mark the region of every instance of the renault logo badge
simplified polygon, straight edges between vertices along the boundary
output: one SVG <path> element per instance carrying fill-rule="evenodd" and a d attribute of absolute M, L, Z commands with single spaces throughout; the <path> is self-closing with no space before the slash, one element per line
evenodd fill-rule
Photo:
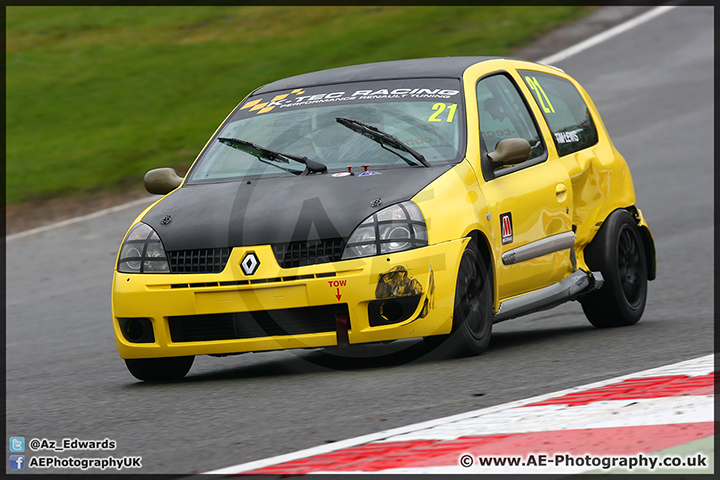
<path fill-rule="evenodd" d="M 249 276 L 253 275 L 256 271 L 260 264 L 259 260 L 254 252 L 248 252 L 245 256 L 241 262 L 240 265 L 245 275 Z"/>

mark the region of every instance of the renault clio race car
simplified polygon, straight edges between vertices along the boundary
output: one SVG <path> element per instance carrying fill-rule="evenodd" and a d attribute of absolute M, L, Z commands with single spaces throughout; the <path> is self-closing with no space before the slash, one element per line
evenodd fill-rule
<path fill-rule="evenodd" d="M 448 57 L 385 62 L 338 68 L 295 76 L 261 86 L 246 97 L 211 137 L 183 179 L 171 168 L 152 169 L 144 178 L 148 192 L 165 195 L 135 218 L 119 249 L 112 287 L 113 326 L 119 353 L 134 377 L 148 382 L 180 379 L 189 371 L 195 355 L 223 355 L 284 349 L 326 347 L 420 337 L 460 355 L 478 354 L 487 347 L 494 323 L 578 299 L 589 322 L 600 328 L 635 324 L 640 319 L 646 303 L 647 281 L 656 277 L 654 240 L 635 199 L 633 183 L 626 161 L 615 149 L 594 104 L 582 86 L 558 68 L 520 60 L 486 57 Z"/>

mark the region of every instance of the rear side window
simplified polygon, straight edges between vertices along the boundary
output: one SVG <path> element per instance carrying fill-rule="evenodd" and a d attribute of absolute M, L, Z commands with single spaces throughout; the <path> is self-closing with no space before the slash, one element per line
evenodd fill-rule
<path fill-rule="evenodd" d="M 530 90 L 545 118 L 553 135 L 559 156 L 564 156 L 595 145 L 598 141 L 597 131 L 587 106 L 583 99 L 573 84 L 567 80 L 553 75 L 532 71 L 519 71 L 523 79 Z"/>

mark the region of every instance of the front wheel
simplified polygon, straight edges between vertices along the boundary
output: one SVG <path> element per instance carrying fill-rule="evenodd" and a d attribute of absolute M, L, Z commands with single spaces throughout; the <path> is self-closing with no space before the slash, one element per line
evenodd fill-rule
<path fill-rule="evenodd" d="M 157 358 L 135 359 L 125 359 L 126 366 L 132 375 L 136 378 L 143 381 L 156 383 L 163 382 L 170 382 L 180 380 L 189 372 L 194 360 L 195 356 L 186 356 L 182 357 L 171 357 Z"/>
<path fill-rule="evenodd" d="M 453 318 L 453 325 L 451 333 L 446 336 L 440 336 L 426 337 L 426 342 L 433 346 L 443 346 L 451 356 L 473 356 L 482 353 L 488 346 L 491 335 L 493 318 L 492 313 L 493 286 L 487 267 L 481 257 L 475 244 L 471 242 L 464 251 L 461 258 L 457 276 Z"/>
<path fill-rule="evenodd" d="M 621 209 L 610 214 L 592 241 L 585 249 L 584 255 L 587 265 L 594 271 L 601 271 L 605 284 L 597 291 L 591 293 L 580 300 L 584 312 L 590 323 L 597 327 L 612 327 L 632 325 L 639 321 L 645 308 L 647 293 L 647 271 L 646 258 L 638 226 L 629 212 Z"/>

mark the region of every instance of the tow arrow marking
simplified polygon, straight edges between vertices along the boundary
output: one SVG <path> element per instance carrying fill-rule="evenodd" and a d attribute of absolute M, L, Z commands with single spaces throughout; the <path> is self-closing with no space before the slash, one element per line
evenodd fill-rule
<path fill-rule="evenodd" d="M 347 285 L 347 280 L 329 280 L 328 283 L 331 288 L 336 286 L 336 290 L 337 294 L 335 295 L 338 301 L 340 301 L 341 297 L 340 291 L 339 287 L 343 286 L 343 287 Z"/>

